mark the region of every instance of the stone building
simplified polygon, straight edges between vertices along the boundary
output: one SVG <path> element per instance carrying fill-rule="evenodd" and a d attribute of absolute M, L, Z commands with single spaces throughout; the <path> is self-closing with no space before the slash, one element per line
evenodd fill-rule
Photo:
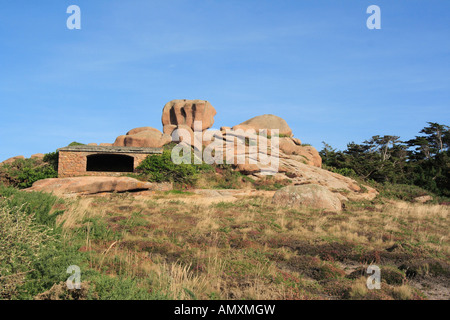
<path fill-rule="evenodd" d="M 81 176 L 118 176 L 134 172 L 137 166 L 149 155 L 162 153 L 162 148 L 126 147 L 102 146 L 91 146 L 84 145 L 80 146 L 71 146 L 58 149 L 59 153 L 58 174 L 59 178 Z"/>

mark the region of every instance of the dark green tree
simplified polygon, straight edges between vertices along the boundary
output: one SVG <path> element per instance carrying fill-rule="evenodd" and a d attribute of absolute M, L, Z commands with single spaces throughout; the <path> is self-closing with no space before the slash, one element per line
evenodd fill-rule
<path fill-rule="evenodd" d="M 412 139 L 405 142 L 401 141 L 399 136 L 391 135 L 376 135 L 360 144 L 353 142 L 349 143 L 345 151 L 340 151 L 323 142 L 324 147 L 320 152 L 324 164 L 332 171 L 343 174 L 351 172 L 365 180 L 369 179 L 383 183 L 406 184 L 419 186 L 440 195 L 450 196 L 450 130 L 449 126 L 428 122 L 426 127 L 421 130 L 419 135 Z"/>

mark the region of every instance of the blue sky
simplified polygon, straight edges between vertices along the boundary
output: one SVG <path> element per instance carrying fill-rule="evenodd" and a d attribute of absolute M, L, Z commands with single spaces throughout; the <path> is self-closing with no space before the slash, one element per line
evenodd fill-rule
<path fill-rule="evenodd" d="M 374 0 L 327 1 L 323 0 L 239 0 L 211 0 L 117 1 L 48 0 L 42 1 L 2 0 L 0 7 L 0 161 L 13 156 L 51 152 L 73 141 L 87 143 L 113 142 L 116 137 L 135 127 L 149 126 L 161 129 L 161 112 L 165 103 L 173 99 L 208 99 L 217 110 L 215 128 L 235 125 L 257 115 L 271 113 L 286 119 L 296 137 L 320 150 L 324 141 L 341 150 L 351 141 L 360 142 L 377 134 L 394 134 L 406 139 L 412 138 L 430 121 L 450 125 L 450 2 L 445 0 L 398 1 Z M 366 28 L 367 7 L 373 4 L 381 6 L 382 30 L 370 30 Z M 67 30 L 67 7 L 73 3 L 81 7 L 81 30 Z"/>

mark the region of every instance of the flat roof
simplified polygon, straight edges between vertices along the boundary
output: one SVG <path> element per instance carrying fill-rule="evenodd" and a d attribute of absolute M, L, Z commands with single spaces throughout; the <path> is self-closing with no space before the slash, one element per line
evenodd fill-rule
<path fill-rule="evenodd" d="M 75 146 L 70 146 L 57 149 L 58 151 L 73 152 L 87 152 L 110 153 L 131 153 L 152 154 L 161 154 L 164 148 L 157 148 L 135 147 L 128 147 L 106 146 L 98 146 L 80 145 Z"/>

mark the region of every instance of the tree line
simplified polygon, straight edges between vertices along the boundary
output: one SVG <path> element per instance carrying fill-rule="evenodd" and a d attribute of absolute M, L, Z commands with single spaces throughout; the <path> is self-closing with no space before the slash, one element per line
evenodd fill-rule
<path fill-rule="evenodd" d="M 353 142 L 347 144 L 347 148 L 342 151 L 335 149 L 323 141 L 324 146 L 320 153 L 325 168 L 344 175 L 361 178 L 366 181 L 374 181 L 380 183 L 405 184 L 418 186 L 440 196 L 450 197 L 450 126 L 428 121 L 426 125 L 415 138 L 405 141 L 401 140 L 399 136 L 387 135 L 382 136 L 376 135 L 360 144 Z"/>

